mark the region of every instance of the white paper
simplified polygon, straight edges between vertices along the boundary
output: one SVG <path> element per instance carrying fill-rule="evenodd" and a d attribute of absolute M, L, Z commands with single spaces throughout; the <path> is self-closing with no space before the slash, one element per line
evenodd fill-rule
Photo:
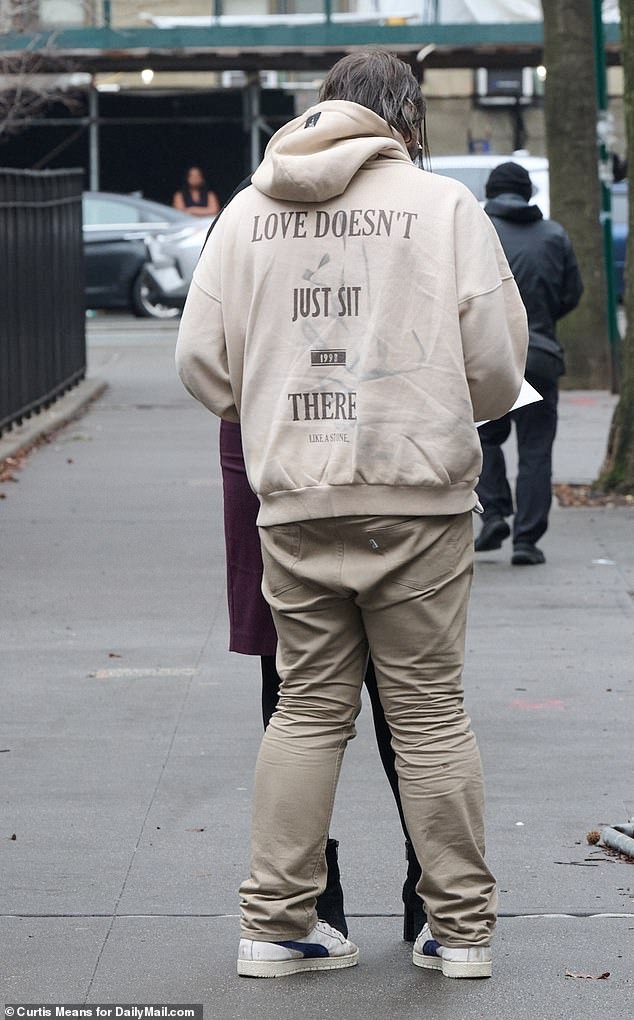
<path fill-rule="evenodd" d="M 524 379 L 518 396 L 514 404 L 510 410 L 516 410 L 531 403 L 539 401 L 543 399 L 536 389 Z M 488 420 L 476 422 L 476 427 L 486 424 Z"/>

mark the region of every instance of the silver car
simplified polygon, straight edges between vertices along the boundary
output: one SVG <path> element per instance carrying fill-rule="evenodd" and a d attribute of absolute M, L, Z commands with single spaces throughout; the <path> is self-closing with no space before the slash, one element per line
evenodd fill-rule
<path fill-rule="evenodd" d="M 213 217 L 201 219 L 139 196 L 102 192 L 85 192 L 83 198 L 83 231 L 86 275 L 85 298 L 86 307 L 93 309 L 126 308 L 141 316 L 172 317 L 178 314 L 178 309 L 156 300 L 145 277 L 144 268 L 152 256 L 148 253 L 148 244 L 158 244 L 157 251 L 163 249 L 180 278 L 189 282 Z"/>

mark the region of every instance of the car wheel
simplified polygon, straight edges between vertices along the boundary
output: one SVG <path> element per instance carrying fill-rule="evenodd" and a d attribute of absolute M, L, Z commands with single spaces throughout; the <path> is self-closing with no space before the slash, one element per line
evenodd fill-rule
<path fill-rule="evenodd" d="M 135 315 L 139 317 L 149 317 L 163 319 L 171 319 L 180 316 L 180 309 L 167 306 L 153 300 L 149 286 L 143 279 L 142 271 L 136 278 L 133 285 L 131 299 L 132 309 Z"/>

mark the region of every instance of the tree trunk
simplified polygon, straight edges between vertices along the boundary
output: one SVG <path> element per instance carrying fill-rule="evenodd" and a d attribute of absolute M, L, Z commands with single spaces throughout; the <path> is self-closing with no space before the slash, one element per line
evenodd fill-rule
<path fill-rule="evenodd" d="M 597 116 L 592 0 L 542 0 L 544 19 L 544 61 L 547 71 L 545 94 L 545 122 L 549 164 L 551 217 L 562 223 L 570 237 L 577 256 L 585 289 L 581 304 L 560 324 L 559 335 L 566 354 L 567 374 L 562 381 L 568 388 L 610 388 L 610 364 L 605 273 L 600 215 L 600 186 L 598 173 Z"/>
<path fill-rule="evenodd" d="M 622 370 L 620 395 L 611 426 L 606 457 L 597 486 L 604 490 L 634 494 L 634 264 L 632 260 L 634 231 L 634 199 L 630 193 L 628 235 L 628 259 L 626 267 L 625 298 L 627 329 L 622 345 Z M 629 168 L 634 167 L 634 11 L 631 0 L 620 0 L 621 20 L 622 61 L 624 72 L 624 94 L 628 163 Z"/>

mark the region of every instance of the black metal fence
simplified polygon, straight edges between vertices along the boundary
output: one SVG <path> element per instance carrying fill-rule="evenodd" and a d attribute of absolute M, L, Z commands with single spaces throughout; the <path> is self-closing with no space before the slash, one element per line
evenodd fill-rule
<path fill-rule="evenodd" d="M 52 402 L 84 377 L 86 370 L 84 279 L 81 202 L 83 174 L 77 170 L 35 172 L 0 168 L 0 432 Z"/>

